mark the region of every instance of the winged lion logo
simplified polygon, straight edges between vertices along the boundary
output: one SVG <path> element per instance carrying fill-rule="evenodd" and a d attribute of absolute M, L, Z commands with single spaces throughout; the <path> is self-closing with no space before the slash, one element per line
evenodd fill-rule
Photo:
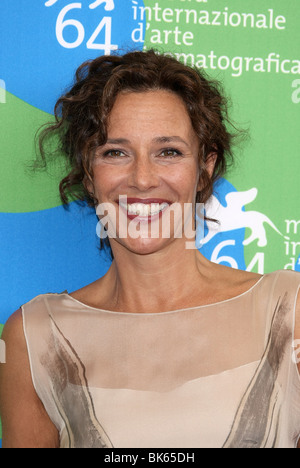
<path fill-rule="evenodd" d="M 267 244 L 266 224 L 281 236 L 287 239 L 267 216 L 257 211 L 246 211 L 242 208 L 256 199 L 258 192 L 257 188 L 253 188 L 249 190 L 241 192 L 236 191 L 228 193 L 225 197 L 226 206 L 223 206 L 219 200 L 213 195 L 207 203 L 205 207 L 206 211 L 208 217 L 218 220 L 218 224 L 211 221 L 207 222 L 208 231 L 202 241 L 202 245 L 207 243 L 217 234 L 221 232 L 226 232 L 244 228 L 250 228 L 252 234 L 242 242 L 246 246 L 257 240 L 258 247 L 265 247 Z"/>

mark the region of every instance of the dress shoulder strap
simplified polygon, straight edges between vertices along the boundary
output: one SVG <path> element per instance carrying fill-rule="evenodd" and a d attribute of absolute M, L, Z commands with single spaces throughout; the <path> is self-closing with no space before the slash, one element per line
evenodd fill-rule
<path fill-rule="evenodd" d="M 300 274 L 292 271 L 280 271 L 267 275 L 261 284 L 258 297 L 262 299 L 267 294 L 268 324 L 266 328 L 266 346 L 258 367 L 244 395 L 235 417 L 234 423 L 229 436 L 224 446 L 229 448 L 236 447 L 244 448 L 255 447 L 271 448 L 288 446 L 289 436 L 296 442 L 300 432 L 300 406 L 299 401 L 300 387 L 299 376 L 293 358 L 293 346 L 296 302 L 300 286 Z"/>
<path fill-rule="evenodd" d="M 288 291 L 292 296 L 293 294 L 296 301 L 300 286 L 300 273 L 292 270 L 280 270 L 274 273 L 275 276 L 276 274 L 276 289 L 284 291 L 282 290 Z"/>

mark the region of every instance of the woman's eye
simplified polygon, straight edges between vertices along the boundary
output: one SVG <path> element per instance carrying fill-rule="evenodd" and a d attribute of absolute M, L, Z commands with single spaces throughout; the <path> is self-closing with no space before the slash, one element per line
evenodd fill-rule
<path fill-rule="evenodd" d="M 166 158 L 172 158 L 180 156 L 182 156 L 182 153 L 178 150 L 170 148 L 171 149 L 166 149 L 161 152 L 160 155 Z"/>
<path fill-rule="evenodd" d="M 121 158 L 125 156 L 125 155 L 122 151 L 118 150 L 108 150 L 102 155 L 105 157 L 117 158 Z"/>

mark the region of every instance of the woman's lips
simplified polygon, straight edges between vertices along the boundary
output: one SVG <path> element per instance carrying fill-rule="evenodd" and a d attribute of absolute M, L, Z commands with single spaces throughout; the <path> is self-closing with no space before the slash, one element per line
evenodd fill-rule
<path fill-rule="evenodd" d="M 119 201 L 126 200 L 128 204 L 138 203 L 145 204 L 166 203 L 171 204 L 173 203 L 170 200 L 162 198 L 139 198 L 135 197 L 119 196 Z"/>
<path fill-rule="evenodd" d="M 118 202 L 121 209 L 126 212 L 127 216 L 130 220 L 141 221 L 149 222 L 159 218 L 162 214 L 171 204 L 169 200 L 158 198 L 147 198 L 147 199 L 120 197 Z"/>

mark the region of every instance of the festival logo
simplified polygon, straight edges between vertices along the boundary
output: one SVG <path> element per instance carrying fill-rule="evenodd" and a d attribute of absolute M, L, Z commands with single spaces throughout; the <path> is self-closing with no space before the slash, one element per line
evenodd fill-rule
<path fill-rule="evenodd" d="M 1 128 L 2 132 L 1 147 L 3 156 L 1 164 L 0 183 L 4 196 L 0 197 L 0 213 L 21 213 L 38 211 L 62 205 L 58 193 L 58 184 L 64 170 L 58 160 L 48 171 L 33 172 L 29 168 L 36 156 L 34 146 L 36 133 L 41 126 L 52 119 L 52 115 L 56 100 L 72 85 L 76 69 L 85 61 L 106 54 L 122 53 L 134 49 L 142 49 L 143 43 L 137 41 L 143 32 L 144 21 L 136 21 L 133 8 L 142 8 L 145 3 L 141 0 L 128 1 L 112 0 L 38 0 L 34 1 L 22 0 L 1 0 L 1 18 L 0 39 L 1 43 L 0 106 L 2 113 Z"/>
<path fill-rule="evenodd" d="M 225 196 L 226 206 L 223 206 L 216 196 L 213 195 L 210 199 L 207 205 L 207 212 L 209 216 L 218 220 L 218 224 L 208 221 L 208 232 L 203 240 L 203 244 L 207 243 L 215 236 L 217 232 L 225 232 L 232 231 L 237 229 L 250 228 L 252 232 L 251 236 L 243 241 L 243 245 L 248 245 L 252 242 L 257 242 L 258 247 L 265 247 L 267 244 L 267 237 L 266 224 L 280 235 L 284 237 L 271 220 L 265 215 L 256 211 L 245 211 L 244 207 L 252 202 L 257 198 L 258 191 L 255 187 L 249 190 L 242 192 L 230 192 Z M 289 239 L 286 235 L 285 239 Z"/>
<path fill-rule="evenodd" d="M 290 262 L 281 267 L 300 271 L 300 256 L 297 260 L 300 243 L 293 241 L 291 235 L 296 234 L 300 223 L 293 220 L 285 220 L 286 232 L 282 232 L 266 214 L 253 210 L 248 206 L 258 198 L 258 189 L 254 187 L 248 190 L 239 192 L 226 179 L 222 179 L 216 184 L 214 193 L 205 207 L 207 217 L 213 219 L 206 222 L 204 237 L 202 241 L 198 235 L 198 243 L 202 253 L 209 259 L 216 263 L 250 271 L 256 271 L 261 274 L 265 273 L 265 249 L 268 245 L 268 237 L 273 231 L 282 241 L 281 243 Z M 249 246 L 257 248 L 257 252 L 247 266 L 245 262 L 245 249 Z"/>
<path fill-rule="evenodd" d="M 7 83 L 7 91 L 35 107 L 48 113 L 52 113 L 56 101 L 72 81 L 76 69 L 83 62 L 101 55 L 107 55 L 132 49 L 142 48 L 144 44 L 134 41 L 134 32 L 137 27 L 137 22 L 134 18 L 131 1 L 101 0 L 85 0 L 74 2 L 70 0 L 40 0 L 36 1 L 20 0 L 13 2 L 9 0 L 1 0 L 1 17 L 0 42 L 5 45 L 1 50 L 1 72 L 6 76 L 0 76 Z M 134 1 L 136 7 L 145 5 L 142 0 Z M 17 49 L 19 60 L 15 60 Z"/>

